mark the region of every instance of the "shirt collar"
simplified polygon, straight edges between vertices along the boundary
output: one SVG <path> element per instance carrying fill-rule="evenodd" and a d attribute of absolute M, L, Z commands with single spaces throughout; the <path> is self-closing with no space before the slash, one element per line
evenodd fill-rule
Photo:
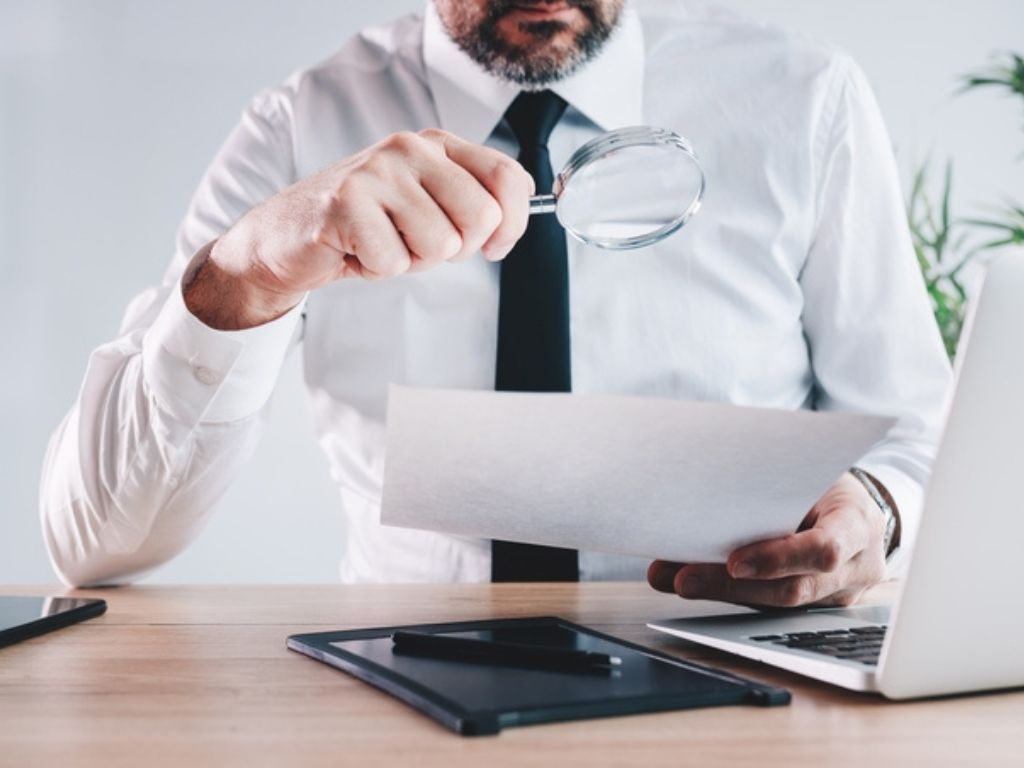
<path fill-rule="evenodd" d="M 432 1 L 428 0 L 424 18 L 423 51 L 427 77 L 442 128 L 475 143 L 481 143 L 487 139 L 521 89 L 518 85 L 493 76 L 458 47 L 448 35 Z M 614 31 L 597 56 L 572 75 L 547 86 L 603 130 L 642 124 L 642 103 L 644 64 L 644 44 L 642 27 L 635 11 L 627 4 Z"/>

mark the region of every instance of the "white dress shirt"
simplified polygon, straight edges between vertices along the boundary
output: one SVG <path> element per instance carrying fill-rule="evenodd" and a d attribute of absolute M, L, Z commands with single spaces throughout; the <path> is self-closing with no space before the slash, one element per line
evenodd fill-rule
<path fill-rule="evenodd" d="M 598 58 L 552 87 L 570 106 L 549 141 L 556 170 L 579 145 L 604 130 L 639 124 L 668 127 L 691 139 L 710 179 L 704 209 L 683 231 L 659 244 L 634 252 L 602 252 L 569 239 L 573 390 L 717 401 L 788 409 L 809 408 L 866 412 L 900 417 L 888 440 L 858 463 L 885 483 L 899 505 L 906 541 L 913 538 L 949 380 L 948 366 L 915 263 L 889 140 L 866 78 L 847 56 L 827 46 L 695 1 L 663 0 L 629 7 Z M 491 390 L 494 384 L 499 267 L 480 258 L 386 281 L 345 280 L 319 290 L 286 316 L 260 327 L 231 333 L 209 329 L 186 310 L 179 285 L 190 260 L 257 202 L 394 132 L 437 127 L 515 155 L 518 147 L 501 117 L 519 89 L 488 74 L 448 39 L 432 4 L 425 13 L 363 32 L 326 61 L 257 96 L 205 175 L 180 230 L 176 252 L 162 285 L 143 292 L 128 307 L 120 336 L 92 353 L 79 398 L 51 440 L 42 477 L 41 512 L 46 543 L 59 576 L 73 584 L 124 582 L 166 561 L 196 537 L 218 499 L 251 454 L 286 352 L 300 340 L 316 424 L 348 527 L 340 565 L 342 581 L 485 581 L 490 575 L 490 542 L 379 525 L 387 384 Z M 640 576 L 644 562 L 581 552 L 581 578 Z"/>

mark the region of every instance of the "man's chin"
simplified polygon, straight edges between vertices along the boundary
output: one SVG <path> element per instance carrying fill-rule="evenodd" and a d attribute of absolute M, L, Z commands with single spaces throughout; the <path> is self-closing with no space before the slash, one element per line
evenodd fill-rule
<path fill-rule="evenodd" d="M 619 6 L 615 5 L 615 14 L 606 21 L 597 11 L 597 7 L 580 0 L 495 0 L 487 18 L 474 20 L 452 12 L 448 30 L 454 41 L 466 52 L 491 73 L 503 79 L 529 87 L 540 87 L 569 75 L 596 54 L 612 31 L 617 20 Z M 444 6 L 450 10 L 459 6 L 445 2 Z"/>

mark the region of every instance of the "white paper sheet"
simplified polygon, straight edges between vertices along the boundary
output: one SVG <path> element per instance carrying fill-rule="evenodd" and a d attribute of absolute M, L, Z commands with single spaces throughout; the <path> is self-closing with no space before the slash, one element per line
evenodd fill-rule
<path fill-rule="evenodd" d="M 389 396 L 382 522 L 389 525 L 686 562 L 723 562 L 735 547 L 794 531 L 815 501 L 851 465 L 886 434 L 893 419 L 843 413 L 795 412 L 706 403 L 603 395 L 510 393 L 417 389 L 394 386 Z"/>

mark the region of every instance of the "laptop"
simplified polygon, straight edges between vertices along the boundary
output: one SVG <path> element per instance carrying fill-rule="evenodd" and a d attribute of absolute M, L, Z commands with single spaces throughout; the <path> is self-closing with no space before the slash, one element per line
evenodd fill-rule
<path fill-rule="evenodd" d="M 921 525 L 897 600 L 893 605 L 767 613 L 749 613 L 654 621 L 648 627 L 857 691 L 877 692 L 893 700 L 1024 686 L 1024 570 L 1024 370 L 1024 255 L 1007 254 L 992 261 L 966 327 L 956 366 L 956 387 L 924 504 Z"/>

